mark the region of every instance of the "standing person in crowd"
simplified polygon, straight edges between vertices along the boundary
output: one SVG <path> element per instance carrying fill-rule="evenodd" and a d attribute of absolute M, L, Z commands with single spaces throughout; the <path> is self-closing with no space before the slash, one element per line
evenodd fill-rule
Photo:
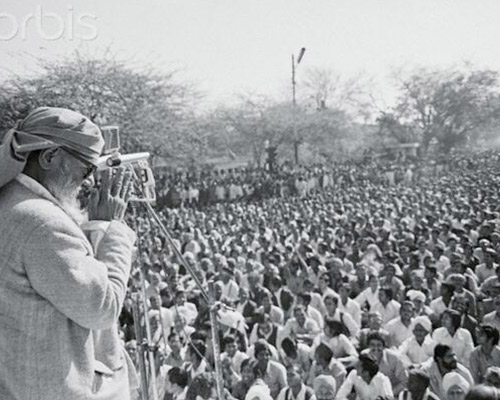
<path fill-rule="evenodd" d="M 135 233 L 123 222 L 130 193 L 130 175 L 120 168 L 114 176 L 109 169 L 103 173 L 100 189 L 93 192 L 87 218 L 94 223 L 96 237 L 90 243 L 80 225 L 84 217 L 79 199 L 84 183 L 93 187 L 93 175 L 105 143 L 99 128 L 87 118 L 75 112 L 60 108 L 42 107 L 36 109 L 4 136 L 0 146 L 0 213 L 3 228 L 0 237 L 1 270 L 0 311 L 0 356 L 3 366 L 0 370 L 0 398 L 5 400 L 46 399 L 129 399 L 137 384 L 134 368 L 118 337 L 118 319 L 125 298 L 131 265 Z M 23 145 L 28 145 L 32 151 L 22 152 Z"/>

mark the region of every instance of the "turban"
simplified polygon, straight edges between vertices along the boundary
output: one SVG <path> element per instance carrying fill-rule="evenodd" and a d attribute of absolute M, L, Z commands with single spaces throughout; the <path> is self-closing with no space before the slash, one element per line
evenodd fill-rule
<path fill-rule="evenodd" d="M 449 390 L 454 387 L 457 386 L 465 393 L 469 390 L 470 386 L 469 382 L 458 373 L 456 372 L 449 372 L 444 376 L 443 381 L 443 389 L 446 394 Z"/>
<path fill-rule="evenodd" d="M 430 319 L 426 316 L 419 316 L 415 318 L 414 317 L 413 324 L 415 327 L 417 324 L 422 326 L 427 332 L 431 332 L 432 330 L 432 325 Z"/>
<path fill-rule="evenodd" d="M 417 300 L 421 300 L 419 301 L 425 302 L 426 298 L 425 294 L 423 292 L 416 290 L 409 290 L 407 293 L 407 297 L 412 301 Z"/>
<path fill-rule="evenodd" d="M 32 112 L 23 120 L 17 121 L 13 128 L 0 138 L 0 169 L 2 173 L 0 177 L 0 188 L 6 184 L 22 172 L 30 152 L 59 146 L 67 148 L 77 153 L 83 159 L 96 166 L 105 144 L 101 133 L 97 126 L 87 118 L 76 112 L 67 109 L 46 107 L 39 107 Z"/>
<path fill-rule="evenodd" d="M 315 394 L 317 398 L 334 398 L 336 391 L 336 381 L 332 376 L 328 375 L 320 375 L 314 379 L 313 385 Z"/>
<path fill-rule="evenodd" d="M 261 383 L 257 383 L 252 386 L 251 387 L 248 391 L 245 397 L 245 400 L 256 400 L 254 399 L 263 400 L 272 400 L 268 386 L 263 382 Z"/>

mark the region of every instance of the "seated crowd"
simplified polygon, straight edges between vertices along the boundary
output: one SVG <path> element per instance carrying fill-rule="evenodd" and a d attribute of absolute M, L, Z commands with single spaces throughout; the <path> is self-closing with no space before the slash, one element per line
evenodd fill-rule
<path fill-rule="evenodd" d="M 500 265 L 500 218 L 498 154 L 490 153 L 472 155 L 456 165 L 445 175 L 391 184 L 371 179 L 368 172 L 353 179 L 334 179 L 322 190 L 312 190 L 304 195 L 231 202 L 199 208 L 162 208 L 160 214 L 184 258 L 180 261 L 156 226 L 143 215 L 136 220 L 141 239 L 139 261 L 131 284 L 140 289 L 144 277 L 149 316 L 136 327 L 132 315 L 132 298 L 128 298 L 121 316 L 121 334 L 135 362 L 146 348 L 136 342 L 135 332 L 149 326 L 151 340 L 148 348 L 154 348 L 160 399 L 214 399 L 214 355 L 210 308 L 202 295 L 209 291 L 216 302 L 220 348 L 221 381 L 228 399 L 328 400 L 342 399 L 461 400 L 478 383 L 500 388 Z"/>

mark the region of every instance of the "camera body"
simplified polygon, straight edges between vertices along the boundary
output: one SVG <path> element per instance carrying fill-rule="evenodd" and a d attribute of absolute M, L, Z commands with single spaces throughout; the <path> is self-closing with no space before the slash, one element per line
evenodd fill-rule
<path fill-rule="evenodd" d="M 150 154 L 146 152 L 125 154 L 120 154 L 120 135 L 118 126 L 103 126 L 101 130 L 105 143 L 103 153 L 98 162 L 98 169 L 102 170 L 110 168 L 123 167 L 129 166 L 133 168 L 136 178 L 134 188 L 130 201 L 145 202 L 156 203 L 155 180 L 148 161 Z"/>

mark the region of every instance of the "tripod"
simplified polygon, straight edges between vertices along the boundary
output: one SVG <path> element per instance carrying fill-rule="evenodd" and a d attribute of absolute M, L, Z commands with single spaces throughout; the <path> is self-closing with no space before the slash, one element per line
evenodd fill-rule
<path fill-rule="evenodd" d="M 200 292 L 202 299 L 209 305 L 209 312 L 216 379 L 217 399 L 225 399 L 220 354 L 220 347 L 218 329 L 217 312 L 222 303 L 215 301 L 215 294 L 213 282 L 209 282 L 209 291 L 207 291 L 191 266 L 184 258 L 180 250 L 150 202 L 146 201 L 132 202 L 135 229 L 138 239 L 140 255 L 140 234 L 137 224 L 137 208 L 139 204 L 144 204 L 150 222 L 150 226 L 157 225 L 164 236 L 167 240 L 170 247 L 179 261 L 190 275 Z M 148 316 L 147 307 L 146 286 L 143 269 L 140 267 L 140 283 L 133 300 L 133 313 L 136 330 L 137 342 L 147 349 L 147 362 L 145 352 L 140 350 L 138 359 L 141 378 L 141 400 L 158 400 L 154 351 L 151 345 L 151 331 Z M 144 193 L 144 189 L 141 184 L 142 182 L 133 167 L 129 167 L 133 175 L 136 193 L 140 195 Z M 141 312 L 141 305 L 145 324 L 146 338 L 140 328 Z M 167 346 L 162 317 L 160 311 L 160 319 L 165 347 Z M 164 273 L 168 276 L 169 272 L 163 263 Z"/>

